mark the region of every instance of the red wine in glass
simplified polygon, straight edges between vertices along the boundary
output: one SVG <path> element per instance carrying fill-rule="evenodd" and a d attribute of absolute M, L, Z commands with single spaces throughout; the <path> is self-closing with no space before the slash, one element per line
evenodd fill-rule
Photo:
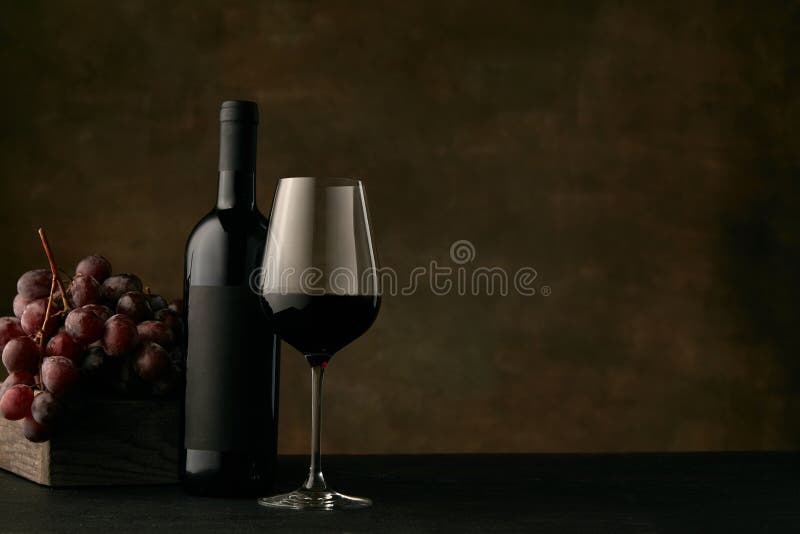
<path fill-rule="evenodd" d="M 309 295 L 300 293 L 288 294 L 273 293 L 263 295 L 274 326 L 284 341 L 305 355 L 311 366 L 329 362 L 332 355 L 367 331 L 374 321 L 379 310 L 381 298 L 376 295 L 337 295 L 333 294 Z"/>
<path fill-rule="evenodd" d="M 377 286 L 377 267 L 363 183 L 355 179 L 298 177 L 278 180 L 264 251 L 259 287 L 272 327 L 279 336 L 305 356 L 311 367 L 312 383 L 311 459 L 308 476 L 300 488 L 290 493 L 262 498 L 257 501 L 264 506 L 285 509 L 318 510 L 357 509 L 372 505 L 369 499 L 344 495 L 329 488 L 322 474 L 320 444 L 322 381 L 324 371 L 333 355 L 365 333 L 376 319 L 382 301 Z"/>

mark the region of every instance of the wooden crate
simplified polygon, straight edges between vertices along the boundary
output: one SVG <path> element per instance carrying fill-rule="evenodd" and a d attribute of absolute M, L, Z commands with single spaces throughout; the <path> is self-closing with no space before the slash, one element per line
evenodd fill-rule
<path fill-rule="evenodd" d="M 179 426 L 179 410 L 177 401 L 137 400 L 90 400 L 77 407 L 69 426 L 51 440 L 44 443 L 30 443 L 22 434 L 22 421 L 8 421 L 0 416 L 0 467 L 40 484 L 52 486 L 115 485 L 173 483 L 177 481 L 177 438 Z"/>

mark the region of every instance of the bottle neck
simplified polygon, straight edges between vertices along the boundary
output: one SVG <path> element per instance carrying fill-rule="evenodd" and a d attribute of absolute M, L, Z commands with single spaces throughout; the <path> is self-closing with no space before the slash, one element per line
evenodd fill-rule
<path fill-rule="evenodd" d="M 234 171 L 228 170 L 219 172 L 219 183 L 216 210 L 225 210 L 234 209 L 251 211 L 255 209 L 255 171 Z"/>
<path fill-rule="evenodd" d="M 255 181 L 257 134 L 257 124 L 253 122 L 226 120 L 221 123 L 219 174 L 219 185 L 216 209 L 221 210 L 235 209 L 242 210 L 253 210 L 255 206 Z"/>

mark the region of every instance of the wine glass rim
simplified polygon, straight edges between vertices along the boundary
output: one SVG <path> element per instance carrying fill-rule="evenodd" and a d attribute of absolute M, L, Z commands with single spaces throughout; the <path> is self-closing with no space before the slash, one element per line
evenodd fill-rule
<path fill-rule="evenodd" d="M 323 177 L 301 176 L 293 176 L 289 177 L 280 177 L 279 181 L 290 180 L 311 180 L 325 185 L 342 186 L 358 186 L 362 184 L 362 180 L 359 178 L 343 177 Z"/>

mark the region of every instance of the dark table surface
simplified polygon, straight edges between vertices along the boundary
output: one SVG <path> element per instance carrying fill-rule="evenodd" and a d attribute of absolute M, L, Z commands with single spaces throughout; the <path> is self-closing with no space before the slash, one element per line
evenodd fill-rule
<path fill-rule="evenodd" d="M 50 489 L 38 485 L 0 471 L 0 533 L 78 532 L 83 533 L 171 532 L 218 533 L 331 531 L 336 532 L 580 532 L 603 533 L 648 532 L 800 532 L 800 453 L 716 453 L 600 455 L 428 455 L 406 456 L 331 456 L 323 460 L 327 480 L 338 491 L 373 498 L 375 505 L 367 510 L 344 512 L 303 512 L 270 510 L 258 506 L 253 499 L 238 500 L 189 497 L 177 486 Z M 302 481 L 306 467 L 305 457 L 282 457 L 278 477 L 278 490 L 289 490 Z"/>

